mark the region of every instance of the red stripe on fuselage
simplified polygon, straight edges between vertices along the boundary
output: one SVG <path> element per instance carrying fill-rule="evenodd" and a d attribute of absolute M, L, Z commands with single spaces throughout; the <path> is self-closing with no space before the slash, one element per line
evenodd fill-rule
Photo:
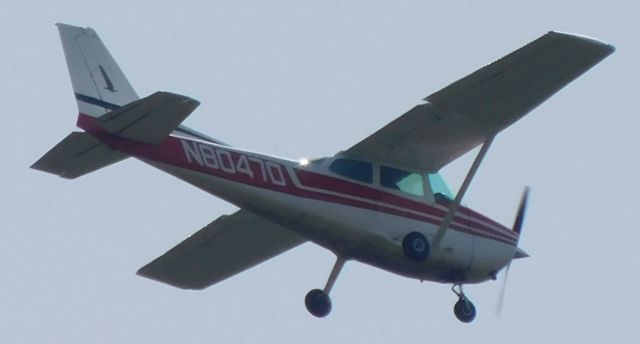
<path fill-rule="evenodd" d="M 373 201 L 384 203 L 401 208 L 429 215 L 440 220 L 435 224 L 439 225 L 449 209 L 440 209 L 424 203 L 406 198 L 370 187 L 347 181 L 337 178 L 313 172 L 296 169 L 295 171 L 298 178 L 303 185 L 310 187 L 362 198 Z M 486 221 L 486 217 L 482 216 L 475 216 L 478 214 L 461 205 L 453 222 L 466 227 L 472 228 L 501 237 L 510 242 L 517 240 L 517 234 L 503 226 L 492 221 Z M 474 222 L 479 220 L 489 223 L 490 225 Z M 465 214 L 468 218 L 460 216 Z"/>
<path fill-rule="evenodd" d="M 198 145 L 205 145 L 230 154 L 231 161 L 237 161 L 241 155 L 256 159 L 247 161 L 252 174 L 236 173 L 232 174 L 224 171 L 189 161 L 181 141 L 193 143 L 198 141 L 169 136 L 164 142 L 158 145 L 147 144 L 122 138 L 104 131 L 93 117 L 79 114 L 77 125 L 113 148 L 136 157 L 159 162 L 252 186 L 301 197 L 342 204 L 394 215 L 432 224 L 439 226 L 447 211 L 373 188 L 342 180 L 337 178 L 295 168 L 296 176 L 303 186 L 318 190 L 304 190 L 295 186 L 286 166 L 279 162 L 267 159 L 262 156 L 238 152 L 228 147 L 199 142 Z M 456 215 L 454 222 L 450 225 L 452 229 L 513 245 L 517 243 L 517 234 L 495 222 L 465 207 L 460 207 L 459 212 L 473 219 L 482 221 L 492 225 L 487 226 Z M 264 163 L 278 165 L 283 172 L 284 185 L 277 185 L 265 175 Z M 330 194 L 318 191 L 322 190 L 334 193 Z"/>

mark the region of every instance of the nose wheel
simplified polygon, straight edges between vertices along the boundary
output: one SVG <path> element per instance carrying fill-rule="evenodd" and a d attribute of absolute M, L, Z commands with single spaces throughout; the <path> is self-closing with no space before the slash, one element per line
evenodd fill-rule
<path fill-rule="evenodd" d="M 461 284 L 454 284 L 452 287 L 452 291 L 458 296 L 458 300 L 454 306 L 454 313 L 458 320 L 465 323 L 470 323 L 475 319 L 476 315 L 476 309 L 474 305 L 465 295 Z"/>
<path fill-rule="evenodd" d="M 337 278 L 345 263 L 345 259 L 341 257 L 338 257 L 325 286 L 323 290 L 318 289 L 314 289 L 308 292 L 305 298 L 305 305 L 309 313 L 318 318 L 326 317 L 330 312 L 332 308 L 332 303 L 329 294 Z"/>

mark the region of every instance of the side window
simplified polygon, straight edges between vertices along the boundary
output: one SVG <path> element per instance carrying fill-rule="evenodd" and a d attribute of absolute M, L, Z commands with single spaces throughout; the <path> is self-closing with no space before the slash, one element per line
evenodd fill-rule
<path fill-rule="evenodd" d="M 329 170 L 337 174 L 345 177 L 351 179 L 366 183 L 372 183 L 373 179 L 373 169 L 370 163 L 355 160 L 345 159 L 336 159 L 329 165 Z"/>
<path fill-rule="evenodd" d="M 384 166 L 380 166 L 380 182 L 381 186 L 397 190 L 417 196 L 424 196 L 424 188 L 423 179 L 420 174 L 410 172 L 399 169 Z"/>

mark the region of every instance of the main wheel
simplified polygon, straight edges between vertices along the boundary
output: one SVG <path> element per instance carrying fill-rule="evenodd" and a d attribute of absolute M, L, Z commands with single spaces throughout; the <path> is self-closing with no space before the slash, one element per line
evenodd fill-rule
<path fill-rule="evenodd" d="M 424 235 L 418 232 L 412 232 L 407 234 L 403 240 L 403 249 L 406 256 L 411 259 L 415 261 L 422 261 L 429 255 L 430 251 L 430 245 L 428 241 Z"/>
<path fill-rule="evenodd" d="M 310 314 L 320 318 L 327 316 L 330 312 L 332 307 L 331 300 L 328 294 L 323 291 L 319 289 L 314 289 L 307 293 L 305 299 L 305 303 L 306 307 Z"/>
<path fill-rule="evenodd" d="M 461 322 L 468 323 L 472 322 L 476 316 L 476 308 L 472 302 L 465 298 L 460 298 L 456 303 L 454 307 L 454 314 Z"/>

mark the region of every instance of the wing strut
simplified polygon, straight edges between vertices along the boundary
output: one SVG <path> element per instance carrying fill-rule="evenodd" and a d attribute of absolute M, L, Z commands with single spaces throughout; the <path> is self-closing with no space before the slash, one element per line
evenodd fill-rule
<path fill-rule="evenodd" d="M 432 251 L 435 252 L 439 249 L 439 246 L 450 224 L 453 219 L 458 208 L 461 203 L 463 197 L 480 165 L 493 141 L 495 134 L 487 138 L 487 139 L 483 144 L 463 182 L 459 190 L 456 195 L 454 202 L 450 205 L 449 210 L 445 216 L 432 243 Z"/>

